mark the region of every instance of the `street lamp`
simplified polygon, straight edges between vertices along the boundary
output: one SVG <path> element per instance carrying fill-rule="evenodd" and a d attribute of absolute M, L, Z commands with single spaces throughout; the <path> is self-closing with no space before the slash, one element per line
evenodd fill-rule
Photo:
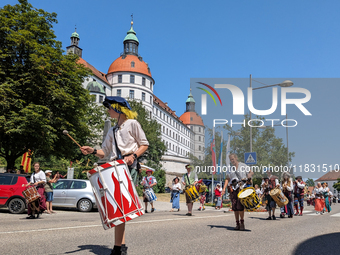
<path fill-rule="evenodd" d="M 289 80 L 286 80 L 281 83 L 270 85 L 268 85 L 256 88 L 252 88 L 252 76 L 250 73 L 250 87 L 252 90 L 256 90 L 271 87 L 276 86 L 285 87 L 289 87 L 293 85 L 293 82 Z M 286 126 L 287 145 L 287 163 L 289 166 L 289 158 L 288 141 L 288 126 Z M 250 125 L 250 152 L 252 152 L 252 128 Z M 252 114 L 250 110 L 250 119 L 252 119 Z M 287 116 L 287 111 L 286 114 L 286 119 L 288 119 Z"/>

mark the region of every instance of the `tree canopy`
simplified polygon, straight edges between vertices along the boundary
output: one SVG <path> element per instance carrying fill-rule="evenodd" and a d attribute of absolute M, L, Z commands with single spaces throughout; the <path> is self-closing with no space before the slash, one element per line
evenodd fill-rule
<path fill-rule="evenodd" d="M 91 136 L 91 129 L 88 125 L 86 116 L 96 113 L 88 109 L 91 102 L 89 92 L 82 88 L 84 77 L 88 76 L 90 71 L 82 65 L 77 64 L 77 55 L 64 55 L 61 46 L 61 42 L 57 41 L 53 29 L 53 24 L 57 22 L 56 13 L 50 13 L 35 8 L 25 0 L 19 0 L 19 4 L 13 6 L 7 5 L 0 9 L 0 146 L 0 155 L 6 159 L 8 167 L 13 167 L 15 159 L 20 156 L 29 149 L 41 155 L 67 156 L 71 158 L 78 153 L 73 142 L 61 133 L 65 128 L 80 144 Z"/>
<path fill-rule="evenodd" d="M 287 158 L 287 148 L 283 142 L 282 138 L 276 137 L 274 127 L 267 127 L 265 128 L 252 128 L 252 151 L 257 153 L 257 164 L 254 166 L 269 166 L 267 165 L 276 166 L 287 166 L 288 161 Z M 228 125 L 224 125 L 222 129 L 215 129 L 215 144 L 216 162 L 218 162 L 218 158 L 220 154 L 221 137 L 220 132 L 224 130 L 222 154 L 222 165 L 225 165 L 226 155 L 226 149 L 229 134 L 231 138 L 230 145 L 230 153 L 235 153 L 238 157 L 238 162 L 244 162 L 244 152 L 250 152 L 250 129 L 248 125 L 242 126 L 237 131 Z M 206 131 L 208 134 L 208 145 L 205 149 L 205 157 L 204 161 L 200 161 L 196 158 L 192 157 L 193 165 L 212 166 L 212 159 L 210 145 L 213 139 L 213 130 L 206 127 Z M 252 178 L 258 178 L 262 177 L 262 172 L 257 172 Z M 293 152 L 289 152 L 289 163 L 296 153 Z M 244 115 L 245 123 L 247 123 L 249 119 L 249 115 Z M 258 123 L 253 122 L 253 125 L 260 125 Z M 273 175 L 279 175 L 279 173 L 274 172 Z M 261 117 L 257 117 L 257 119 L 261 119 Z"/>
<path fill-rule="evenodd" d="M 134 100 L 130 100 L 129 103 L 132 109 L 138 113 L 137 120 L 141 125 L 146 135 L 147 139 L 149 143 L 149 146 L 147 150 L 141 158 L 141 160 L 146 160 L 148 165 L 148 166 L 159 169 L 161 165 L 160 161 L 166 150 L 166 147 L 161 139 L 161 128 L 155 119 L 150 118 L 150 114 L 143 106 L 142 102 Z"/>

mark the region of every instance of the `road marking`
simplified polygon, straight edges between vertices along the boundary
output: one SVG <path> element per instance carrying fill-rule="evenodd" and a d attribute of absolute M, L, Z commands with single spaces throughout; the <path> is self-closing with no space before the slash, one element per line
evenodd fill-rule
<path fill-rule="evenodd" d="M 56 228 L 42 229 L 24 230 L 16 231 L 0 232 L 0 234 L 5 234 L 20 233 L 39 232 L 48 231 L 61 230 L 76 229 L 83 228 L 102 227 L 101 223 L 100 225 L 90 225 L 82 226 L 66 227 Z M 234 214 L 226 214 L 224 215 L 215 216 L 197 217 L 184 217 L 172 219 L 166 219 L 154 220 L 144 221 L 128 222 L 125 224 L 138 224 L 145 223 L 162 222 L 171 221 L 188 220 L 203 219 L 210 218 L 214 218 L 231 216 Z"/>
<path fill-rule="evenodd" d="M 340 217 L 340 213 L 335 213 L 337 214 L 329 215 L 332 217 Z"/>

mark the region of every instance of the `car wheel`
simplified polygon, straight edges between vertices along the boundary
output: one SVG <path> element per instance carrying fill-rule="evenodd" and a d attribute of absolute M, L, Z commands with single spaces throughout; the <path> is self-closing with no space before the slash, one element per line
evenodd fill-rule
<path fill-rule="evenodd" d="M 8 207 L 10 212 L 15 214 L 19 214 L 24 212 L 26 208 L 26 205 L 23 199 L 17 198 L 12 198 L 8 204 Z"/>
<path fill-rule="evenodd" d="M 79 199 L 78 206 L 78 210 L 82 212 L 87 212 L 91 211 L 93 206 L 92 202 L 88 199 L 81 199 L 80 201 Z"/>

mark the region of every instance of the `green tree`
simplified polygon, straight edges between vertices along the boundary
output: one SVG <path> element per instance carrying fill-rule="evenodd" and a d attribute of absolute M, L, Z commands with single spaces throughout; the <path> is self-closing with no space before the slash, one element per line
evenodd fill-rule
<path fill-rule="evenodd" d="M 252 151 L 257 153 L 257 166 L 268 166 L 268 165 L 281 167 L 287 166 L 287 148 L 284 144 L 282 138 L 275 137 L 275 129 L 272 127 L 267 127 L 265 128 L 252 128 Z M 235 131 L 228 124 L 223 127 L 228 131 L 232 138 L 230 144 L 231 152 L 237 154 L 239 161 L 244 162 L 244 153 L 250 151 L 250 128 L 248 125 L 242 126 L 239 130 Z M 262 176 L 262 172 L 256 172 L 253 178 L 259 178 Z M 295 152 L 289 152 L 289 163 L 294 155 L 295 157 Z M 261 125 L 259 121 L 254 121 L 251 125 L 257 126 Z M 249 115 L 245 115 L 245 123 L 249 122 Z M 278 175 L 280 178 L 281 168 L 279 172 L 273 172 L 274 175 Z M 256 119 L 264 119 L 258 116 L 257 115 Z"/>
<path fill-rule="evenodd" d="M 338 182 L 333 184 L 333 188 L 335 188 L 339 193 L 340 191 L 340 178 L 338 178 L 337 181 Z"/>
<path fill-rule="evenodd" d="M 308 178 L 306 182 L 307 186 L 312 187 L 316 186 L 315 185 L 314 180 L 310 178 Z"/>
<path fill-rule="evenodd" d="M 95 113 L 90 109 L 91 101 L 89 93 L 82 86 L 83 78 L 89 75 L 89 70 L 82 65 L 77 64 L 77 55 L 63 55 L 60 42 L 55 39 L 53 24 L 57 22 L 55 13 L 50 13 L 35 8 L 25 0 L 19 0 L 19 4 L 13 6 L 7 5 L 0 9 L 0 133 L 0 155 L 6 159 L 8 167 L 12 168 L 16 159 L 29 149 L 33 150 L 36 155 L 63 157 L 71 158 L 80 153 L 75 144 L 61 133 L 65 128 L 81 144 L 88 140 L 91 135 L 91 129 L 88 125 L 88 117 Z"/>
<path fill-rule="evenodd" d="M 141 125 L 146 135 L 146 137 L 149 143 L 149 146 L 146 152 L 142 156 L 139 160 L 146 160 L 147 162 L 146 164 L 151 167 L 156 169 L 160 169 L 161 165 L 160 161 L 166 150 L 166 147 L 161 139 L 161 125 L 157 123 L 155 119 L 150 118 L 150 114 L 143 106 L 142 102 L 134 100 L 130 100 L 129 103 L 132 109 L 138 113 L 137 120 Z"/>

